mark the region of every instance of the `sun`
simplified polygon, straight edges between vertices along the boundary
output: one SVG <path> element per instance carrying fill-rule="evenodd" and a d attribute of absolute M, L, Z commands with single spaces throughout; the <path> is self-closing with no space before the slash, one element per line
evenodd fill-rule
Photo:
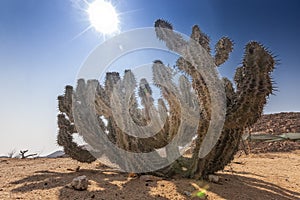
<path fill-rule="evenodd" d="M 114 7 L 110 2 L 103 0 L 95 0 L 95 1 L 89 4 L 88 7 L 87 11 L 91 25 L 95 30 L 105 35 L 110 34 L 112 34 L 119 31 L 119 20 L 118 15 Z"/>

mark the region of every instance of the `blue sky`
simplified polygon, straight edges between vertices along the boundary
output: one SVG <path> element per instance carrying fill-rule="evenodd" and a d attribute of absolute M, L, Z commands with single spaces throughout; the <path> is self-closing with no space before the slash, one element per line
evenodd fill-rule
<path fill-rule="evenodd" d="M 77 36 L 90 25 L 84 10 L 86 4 L 78 0 L 0 0 L 0 6 L 0 123 L 1 127 L 0 136 L 0 155 L 5 154 L 13 149 L 29 149 L 33 152 L 47 154 L 57 149 L 56 140 L 57 127 L 56 123 L 57 107 L 56 96 L 62 94 L 65 84 L 74 84 L 76 76 L 80 67 L 91 51 L 97 46 L 103 42 L 103 37 L 92 29 Z M 268 104 L 265 109 L 265 113 L 288 111 L 300 111 L 300 93 L 298 89 L 300 70 L 299 64 L 300 60 L 299 48 L 300 40 L 300 2 L 296 0 L 202 0 L 192 0 L 188 1 L 180 0 L 130 0 L 126 1 L 115 0 L 111 1 L 120 14 L 120 27 L 122 32 L 136 28 L 151 27 L 157 18 L 163 18 L 171 22 L 176 30 L 189 35 L 193 24 L 199 24 L 201 29 L 210 36 L 213 44 L 224 35 L 231 37 L 235 43 L 235 48 L 228 62 L 220 68 L 220 74 L 232 78 L 235 68 L 241 63 L 244 45 L 251 40 L 259 41 L 269 48 L 281 62 L 274 73 L 274 79 L 277 83 L 278 91 L 275 96 L 271 96 Z"/>

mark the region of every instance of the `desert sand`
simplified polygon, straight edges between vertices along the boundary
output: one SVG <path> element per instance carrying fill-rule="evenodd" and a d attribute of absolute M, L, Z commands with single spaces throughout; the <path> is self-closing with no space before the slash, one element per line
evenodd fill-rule
<path fill-rule="evenodd" d="M 287 153 L 267 153 L 244 155 L 237 155 L 234 161 L 222 171 L 216 173 L 220 178 L 219 183 L 179 178 L 173 179 L 162 179 L 154 176 L 152 180 L 146 180 L 142 177 L 135 176 L 125 173 L 119 173 L 106 167 L 97 162 L 90 164 L 83 164 L 69 158 L 54 158 L 14 159 L 4 158 L 0 159 L 0 199 L 81 199 L 140 199 L 144 200 L 153 199 L 201 199 L 194 195 L 200 191 L 205 191 L 207 199 L 276 199 L 280 200 L 289 199 L 300 199 L 300 150 Z M 76 177 L 86 175 L 89 180 L 89 188 L 85 191 L 77 191 L 66 186 Z"/>

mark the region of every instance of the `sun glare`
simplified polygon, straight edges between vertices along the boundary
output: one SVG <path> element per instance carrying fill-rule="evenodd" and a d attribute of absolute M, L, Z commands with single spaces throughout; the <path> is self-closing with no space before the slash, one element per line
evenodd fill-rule
<path fill-rule="evenodd" d="M 112 34 L 119 31 L 119 22 L 118 15 L 114 7 L 111 3 L 104 0 L 95 0 L 94 2 L 90 3 L 88 8 L 87 11 L 91 25 L 95 30 L 103 34 Z"/>

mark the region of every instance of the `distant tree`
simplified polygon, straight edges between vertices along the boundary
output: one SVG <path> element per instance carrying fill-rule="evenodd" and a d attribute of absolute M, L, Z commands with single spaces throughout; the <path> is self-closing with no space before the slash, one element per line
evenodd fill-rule
<path fill-rule="evenodd" d="M 23 150 L 25 151 L 20 150 L 20 155 L 22 160 L 23 159 L 30 157 L 38 155 L 36 153 L 34 154 L 24 155 L 29 151 L 27 150 Z"/>
<path fill-rule="evenodd" d="M 13 158 L 13 157 L 16 152 L 16 150 L 14 149 L 12 150 L 7 153 L 7 157 L 9 158 Z"/>

